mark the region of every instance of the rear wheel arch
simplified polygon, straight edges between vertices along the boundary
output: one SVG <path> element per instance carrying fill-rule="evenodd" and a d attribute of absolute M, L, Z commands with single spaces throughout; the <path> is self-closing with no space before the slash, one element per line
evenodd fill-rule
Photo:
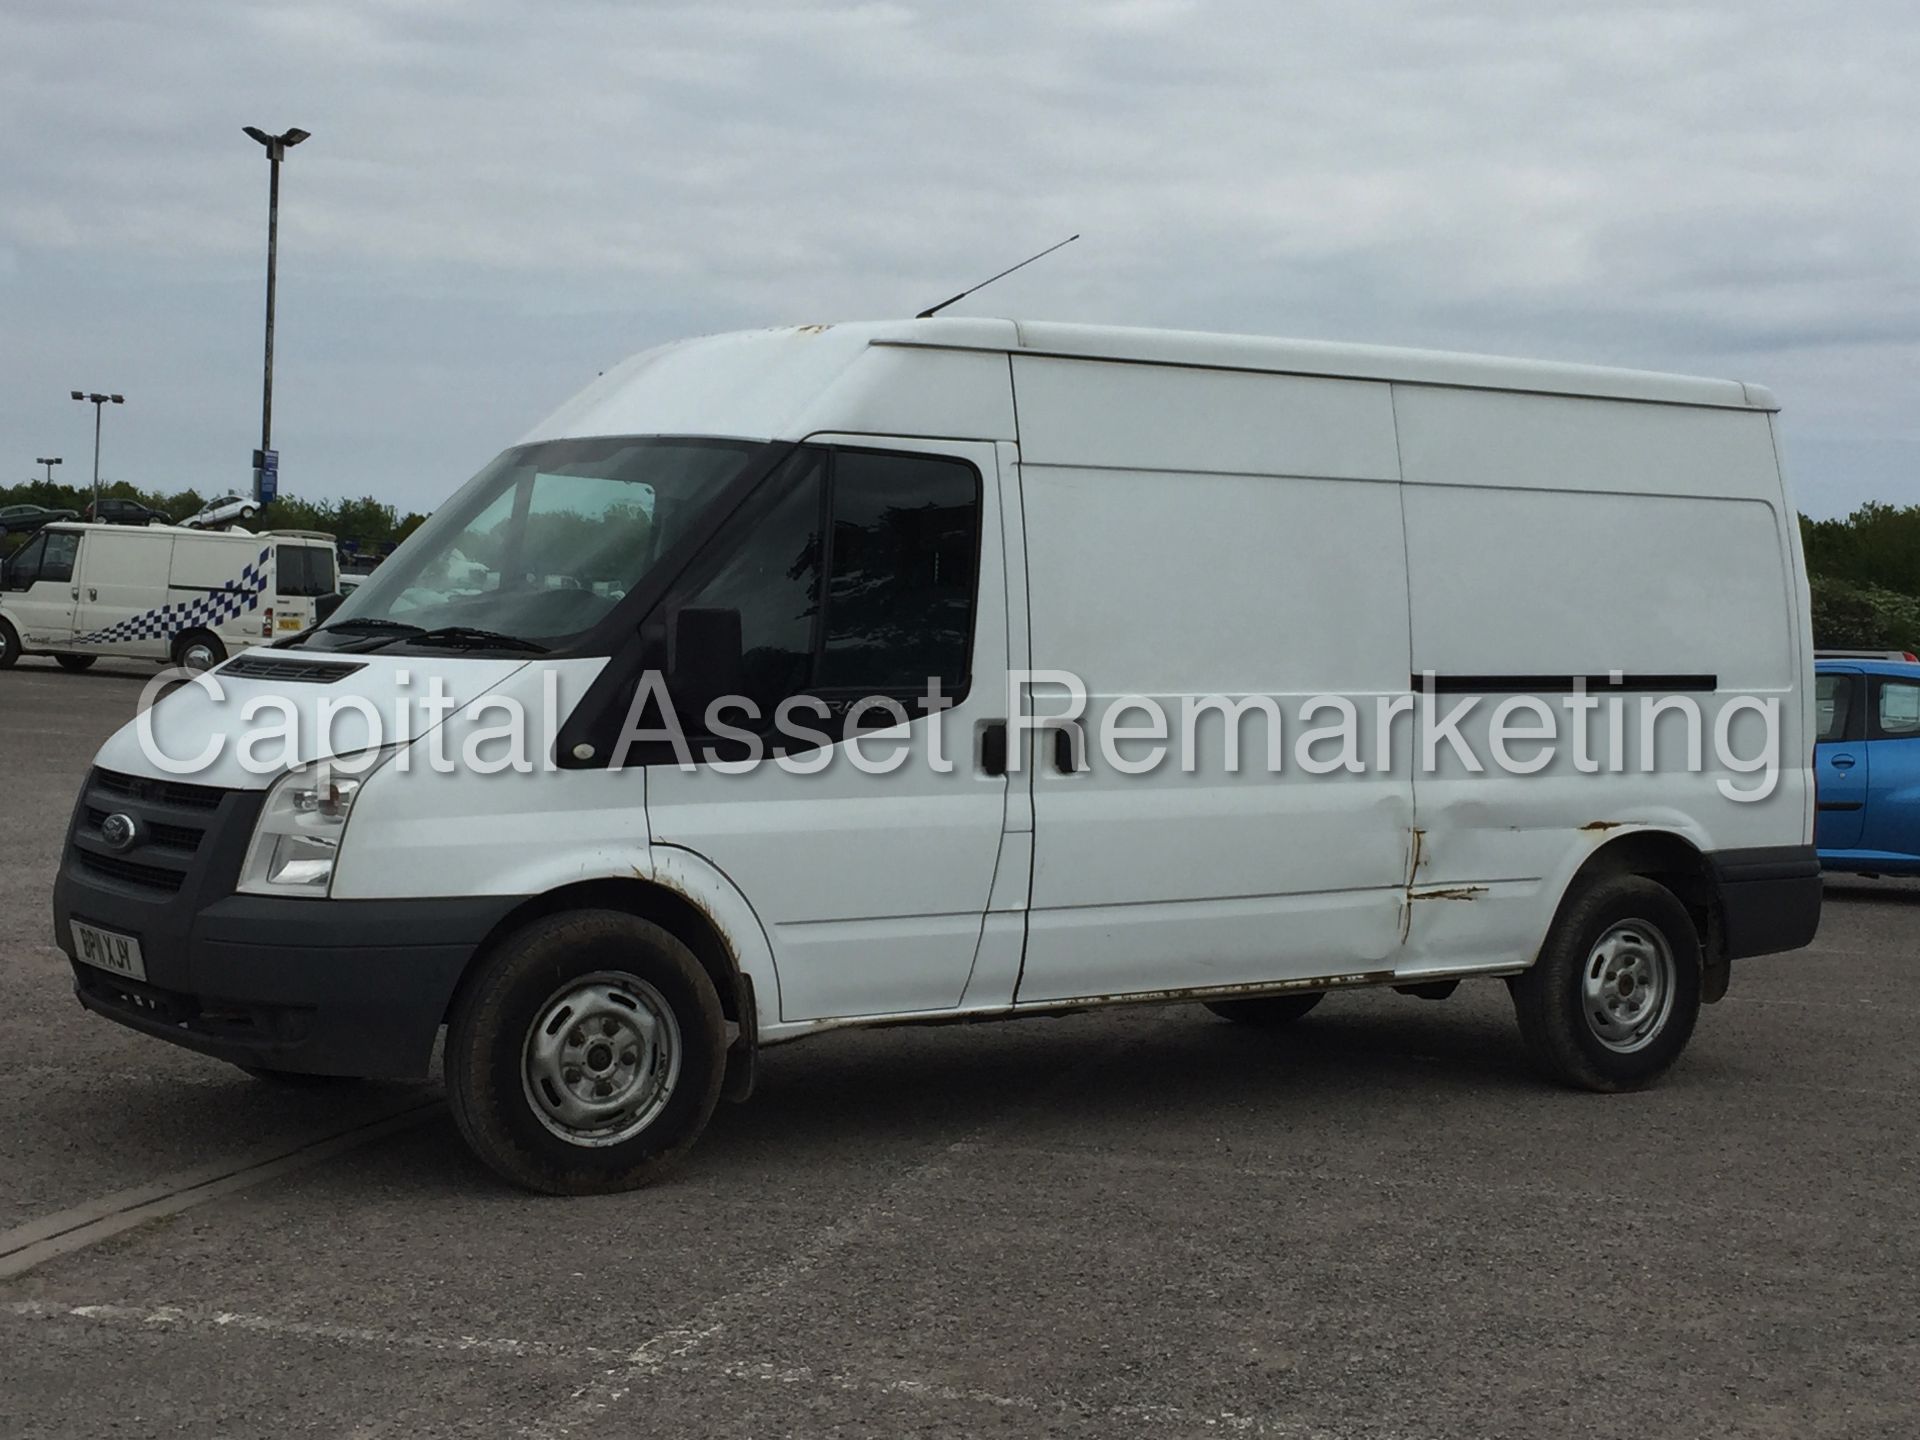
<path fill-rule="evenodd" d="M 1616 876 L 1638 875 L 1661 885 L 1678 899 L 1693 922 L 1701 942 L 1703 999 L 1709 1003 L 1724 997 L 1730 970 L 1725 953 L 1719 886 L 1707 856 L 1688 838 L 1670 830 L 1627 830 L 1596 848 L 1581 864 L 1564 889 L 1552 923 L 1557 926 L 1570 905 L 1600 881 Z"/>

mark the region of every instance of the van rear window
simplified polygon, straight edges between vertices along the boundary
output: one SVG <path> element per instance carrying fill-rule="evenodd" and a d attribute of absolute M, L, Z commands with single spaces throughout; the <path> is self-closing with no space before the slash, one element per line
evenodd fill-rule
<path fill-rule="evenodd" d="M 281 595 L 289 597 L 314 597 L 333 593 L 336 585 L 334 559 L 330 550 L 317 546 L 286 546 L 279 547 L 277 554 L 278 580 L 276 588 Z"/>

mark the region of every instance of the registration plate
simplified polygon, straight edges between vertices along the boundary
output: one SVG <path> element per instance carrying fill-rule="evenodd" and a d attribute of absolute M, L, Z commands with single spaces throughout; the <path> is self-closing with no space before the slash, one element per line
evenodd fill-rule
<path fill-rule="evenodd" d="M 139 980 L 146 980 L 146 971 L 140 945 L 137 939 L 74 921 L 72 925 L 76 958 L 83 962 L 119 975 Z"/>

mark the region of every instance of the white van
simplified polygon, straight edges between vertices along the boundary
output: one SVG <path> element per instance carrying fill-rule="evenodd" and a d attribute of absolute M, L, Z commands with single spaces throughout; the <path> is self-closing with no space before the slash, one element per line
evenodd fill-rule
<path fill-rule="evenodd" d="M 720 1098 L 750 1091 L 758 1048 L 839 1027 L 1055 1015 L 1116 1003 L 1198 1001 L 1229 1022 L 1282 1025 L 1342 987 L 1387 986 L 1434 998 L 1475 977 L 1508 982 L 1526 1043 L 1550 1076 L 1603 1092 L 1646 1084 L 1672 1064 L 1737 958 L 1805 946 L 1818 924 L 1807 587 L 1766 392 L 1740 383 L 1304 342 L 941 318 L 719 336 L 650 350 L 606 375 L 481 471 L 314 633 L 201 678 L 105 744 L 77 808 L 55 898 L 57 932 L 89 1010 L 264 1074 L 422 1075 L 441 1027 L 452 1115 L 498 1173 L 537 1190 L 584 1193 L 646 1183 L 688 1150 Z M 238 741 L 270 695 L 300 731 L 268 774 Z M 385 720 L 431 689 L 418 724 Z"/>
<path fill-rule="evenodd" d="M 165 526 L 140 527 L 74 523 L 49 526 L 13 556 L 0 576 L 0 669 L 13 664 L 21 654 L 53 654 L 67 670 L 84 670 L 102 656 L 168 662 L 205 670 L 235 651 L 308 628 L 322 618 L 319 602 L 338 590 L 333 538 L 316 532 L 210 533 Z"/>

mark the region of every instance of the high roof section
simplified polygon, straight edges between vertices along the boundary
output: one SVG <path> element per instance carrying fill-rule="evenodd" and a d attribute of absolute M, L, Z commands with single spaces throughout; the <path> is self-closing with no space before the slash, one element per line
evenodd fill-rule
<path fill-rule="evenodd" d="M 607 372 L 530 432 L 525 439 L 618 434 L 685 434 L 796 438 L 823 430 L 1015 439 L 1003 354 L 1049 356 L 1567 395 L 1749 410 L 1778 408 L 1765 389 L 1734 382 L 1566 364 L 1298 340 L 1024 321 L 943 317 L 926 320 L 859 322 L 720 334 L 675 342 L 637 355 Z"/>
<path fill-rule="evenodd" d="M 948 324 L 976 326 L 984 322 L 935 320 L 874 327 L 876 341 L 973 347 L 980 344 L 1030 353 L 1267 372 L 1398 381 L 1417 384 L 1549 393 L 1773 411 L 1778 405 L 1764 388 L 1739 382 L 1613 368 L 1401 348 L 1227 334 L 1025 321 L 995 322 L 1011 330 L 1011 342 L 940 335 L 935 327 Z"/>

